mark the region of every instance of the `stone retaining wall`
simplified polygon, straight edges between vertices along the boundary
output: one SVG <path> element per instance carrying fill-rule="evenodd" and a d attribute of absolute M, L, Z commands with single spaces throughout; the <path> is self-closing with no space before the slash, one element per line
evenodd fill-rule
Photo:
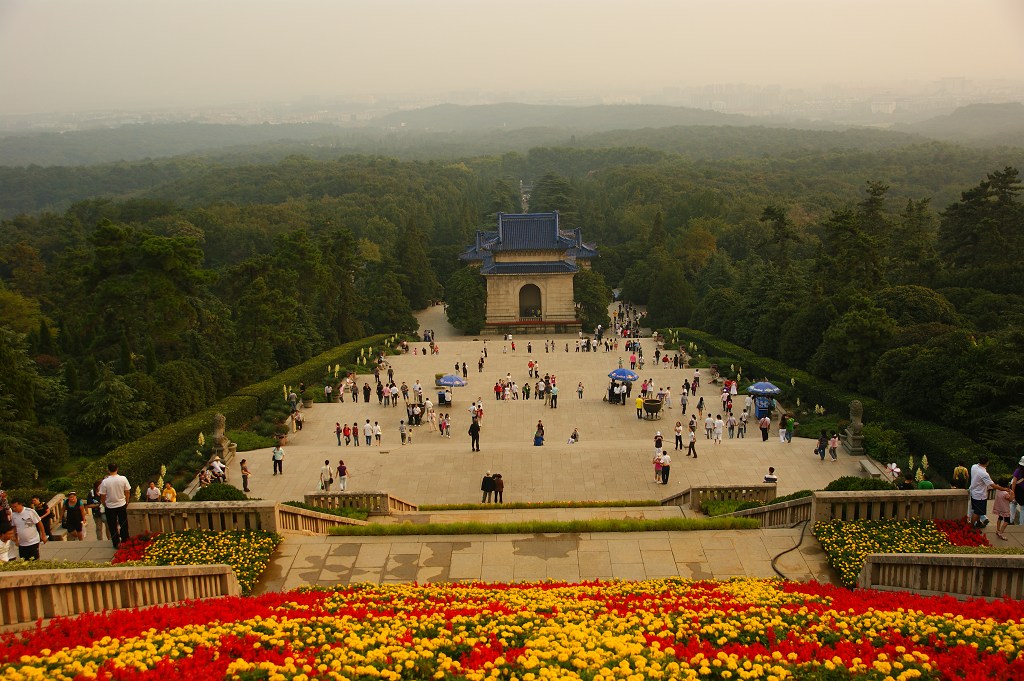
<path fill-rule="evenodd" d="M 1024 599 L 1024 556 L 1015 555 L 965 554 L 871 554 L 866 557 L 858 582 L 858 587 L 892 591 L 910 591 L 924 595 L 952 595 L 959 598 L 971 597 Z"/>
<path fill-rule="evenodd" d="M 241 594 L 241 588 L 231 568 L 226 565 L 186 566 L 86 568 L 72 570 L 29 570 L 0 573 L 0 630 L 26 629 L 38 620 L 120 608 L 137 608 L 188 600 Z"/>

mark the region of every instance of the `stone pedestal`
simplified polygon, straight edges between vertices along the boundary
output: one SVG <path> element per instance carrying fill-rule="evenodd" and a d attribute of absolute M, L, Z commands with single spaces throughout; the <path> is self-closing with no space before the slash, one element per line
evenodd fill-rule
<path fill-rule="evenodd" d="M 863 436 L 858 434 L 854 434 L 848 429 L 845 433 L 842 439 L 842 446 L 843 450 L 846 455 L 865 455 L 865 451 L 863 445 Z"/>

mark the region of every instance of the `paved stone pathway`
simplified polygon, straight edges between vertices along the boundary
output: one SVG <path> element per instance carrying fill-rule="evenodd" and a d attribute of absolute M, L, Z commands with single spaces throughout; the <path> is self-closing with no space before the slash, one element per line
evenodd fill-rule
<path fill-rule="evenodd" d="M 796 544 L 800 536 L 800 528 L 741 531 L 598 533 L 535 535 L 476 535 L 385 537 L 287 537 L 260 586 L 260 591 L 286 590 L 305 585 L 330 585 L 362 582 L 511 581 L 554 579 L 572 582 L 591 579 L 644 579 L 675 576 L 724 579 L 737 576 L 778 577 L 771 567 L 771 558 Z M 778 568 L 789 578 L 802 581 L 815 580 L 829 582 L 834 578 L 817 543 L 805 537 L 801 547 L 778 560 Z"/>
<path fill-rule="evenodd" d="M 842 456 L 838 463 L 821 463 L 813 453 L 814 440 L 797 437 L 792 444 L 780 444 L 774 428 L 768 442 L 762 442 L 755 424 L 745 439 L 727 439 L 717 447 L 698 430 L 698 460 L 690 459 L 673 450 L 673 426 L 678 419 L 686 425 L 677 401 L 684 378 L 692 378 L 693 370 L 647 368 L 640 375 L 672 390 L 674 407 L 660 420 L 637 419 L 634 407 L 606 404 L 607 373 L 617 367 L 620 354 L 628 363 L 628 352 L 565 353 L 565 343 L 574 349 L 575 336 L 549 336 L 560 349 L 545 354 L 543 337 L 516 337 L 516 353 L 499 337 L 487 337 L 488 357 L 482 374 L 475 369 L 485 337 L 459 337 L 444 319 L 440 305 L 420 313 L 421 328 L 434 328 L 441 354 L 390 357 L 397 383 L 419 381 L 435 404 L 434 373 L 451 373 L 456 359 L 469 367 L 469 386 L 455 390 L 450 440 L 425 426 L 416 428 L 412 445 L 401 446 L 398 432 L 399 420 L 406 418 L 403 407 L 383 407 L 372 395 L 370 403 L 316 404 L 305 412 L 304 430 L 289 437 L 283 476 L 273 476 L 269 448 L 238 455 L 248 459 L 253 495 L 264 499 L 298 500 L 317 487 L 322 461 L 344 459 L 350 471 L 349 491 L 386 491 L 413 504 L 479 503 L 480 480 L 487 471 L 501 473 L 506 484 L 505 501 L 598 500 L 662 499 L 695 485 L 760 483 L 769 466 L 777 467 L 779 495 L 807 488 L 821 488 L 838 476 L 860 474 L 858 462 Z M 561 392 L 557 409 L 547 408 L 541 400 L 496 401 L 492 389 L 495 381 L 509 373 L 521 384 L 528 380 L 527 361 L 539 359 L 541 372 L 555 373 Z M 383 446 L 337 446 L 334 423 L 379 421 L 384 429 Z M 669 485 L 655 485 L 651 463 L 655 432 L 661 431 L 673 460 Z M 469 424 L 468 407 L 479 396 L 484 402 L 480 453 L 471 452 L 467 429 Z M 702 384 L 700 392 L 709 408 L 720 410 L 720 387 Z M 543 421 L 547 435 L 545 446 L 533 447 L 532 439 L 538 419 Z M 229 481 L 239 486 L 238 460 L 229 466 Z M 566 443 L 573 428 L 578 428 L 582 440 L 573 446 Z M 653 364 L 654 342 L 647 338 L 643 348 Z M 575 389 L 579 382 L 584 383 L 584 399 L 578 400 Z M 374 385 L 372 373 L 357 378 Z M 691 398 L 688 413 L 693 413 L 697 398 Z M 533 342 L 533 353 L 526 353 L 527 341 Z"/>

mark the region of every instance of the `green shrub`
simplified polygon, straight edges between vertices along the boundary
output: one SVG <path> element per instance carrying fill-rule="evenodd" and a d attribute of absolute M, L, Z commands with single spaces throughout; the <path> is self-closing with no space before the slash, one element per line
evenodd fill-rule
<path fill-rule="evenodd" d="M 898 432 L 889 428 L 870 423 L 864 425 L 862 433 L 864 440 L 864 447 L 867 454 L 879 462 L 887 463 L 906 459 L 908 452 L 905 438 Z"/>
<path fill-rule="evenodd" d="M 46 489 L 51 492 L 60 493 L 73 489 L 73 482 L 71 477 L 63 477 L 52 478 L 46 485 Z"/>
<path fill-rule="evenodd" d="M 846 476 L 835 479 L 826 486 L 825 491 L 859 491 L 892 490 L 896 488 L 893 484 L 885 480 L 874 478 L 864 478 L 853 476 Z"/>
<path fill-rule="evenodd" d="M 261 418 L 252 423 L 251 427 L 251 431 L 260 437 L 268 437 L 272 438 L 274 434 L 274 429 L 276 424 L 272 421 L 262 418 Z"/>
<path fill-rule="evenodd" d="M 9 501 L 18 500 L 22 500 L 27 506 L 33 497 L 37 497 L 44 501 L 48 501 L 55 496 L 56 492 L 53 492 L 46 489 L 34 488 L 14 488 L 6 490 Z M 59 490 L 60 493 L 66 490 Z"/>
<path fill-rule="evenodd" d="M 209 501 L 248 501 L 249 497 L 242 491 L 226 483 L 216 483 L 203 488 L 199 489 L 193 497 L 192 501 L 200 502 Z"/>
<path fill-rule="evenodd" d="M 700 509 L 706 516 L 716 516 L 763 506 L 763 503 L 756 501 L 726 500 L 706 500 L 700 504 Z"/>
<path fill-rule="evenodd" d="M 126 476 L 133 485 L 157 477 L 160 467 L 167 464 L 184 449 L 199 449 L 197 439 L 200 432 L 206 433 L 208 438 L 212 430 L 213 417 L 219 412 L 225 416 L 227 427 L 241 427 L 255 416 L 256 401 L 249 397 L 230 396 L 211 407 L 179 421 L 156 430 L 137 440 L 124 444 L 86 466 L 75 478 L 75 485 L 84 487 L 107 475 L 107 463 L 114 462 L 118 463 L 120 473 Z"/>
<path fill-rule="evenodd" d="M 801 490 L 790 494 L 778 497 L 768 503 L 772 504 L 781 503 L 812 496 L 813 492 L 812 490 Z"/>
<path fill-rule="evenodd" d="M 272 447 L 277 443 L 271 434 L 263 435 L 259 433 L 248 430 L 236 430 L 226 432 L 226 437 L 237 446 L 237 451 L 243 452 Z"/>
<path fill-rule="evenodd" d="M 358 358 L 360 350 L 371 348 L 379 349 L 385 346 L 386 342 L 391 338 L 391 334 L 380 334 L 341 345 L 324 352 L 308 361 L 285 370 L 270 378 L 238 390 L 235 394 L 256 397 L 259 401 L 260 407 L 264 408 L 276 402 L 280 402 L 283 397 L 282 387 L 286 385 L 297 386 L 303 382 L 310 385 L 324 380 L 327 376 L 327 367 L 330 366 L 332 378 L 334 365 L 339 364 L 351 365 Z"/>

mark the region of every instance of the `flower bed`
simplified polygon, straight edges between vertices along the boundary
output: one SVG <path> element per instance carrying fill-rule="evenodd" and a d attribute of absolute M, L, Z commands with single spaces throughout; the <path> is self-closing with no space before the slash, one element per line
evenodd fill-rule
<path fill-rule="evenodd" d="M 964 523 L 957 521 L 938 521 L 919 519 L 904 520 L 882 520 L 832 521 L 815 523 L 813 533 L 826 553 L 829 563 L 839 572 L 843 584 L 850 587 L 855 586 L 867 555 L 873 553 L 940 553 L 945 547 L 989 545 L 984 535 Z"/>
<path fill-rule="evenodd" d="M 972 527 L 966 519 L 959 520 L 935 520 L 934 522 L 939 531 L 945 534 L 951 546 L 973 547 L 978 546 L 982 546 L 987 547 L 991 545 L 987 538 L 983 533 Z"/>
<path fill-rule="evenodd" d="M 269 563 L 270 557 L 280 540 L 279 535 L 264 531 L 235 530 L 222 532 L 203 530 L 187 530 L 189 531 L 149 535 L 138 535 L 123 543 L 111 562 L 142 561 L 151 565 L 196 565 L 225 564 L 231 566 L 244 594 L 250 592 Z"/>
<path fill-rule="evenodd" d="M 357 585 L 344 588 L 268 594 L 257 598 L 222 598 L 142 611 L 86 615 L 18 635 L 0 636 L 0 679 L 18 679 L 268 679 L 584 679 L 597 681 L 684 678 L 733 679 L 891 679 L 1024 679 L 1024 635 L 1017 603 L 956 600 L 899 593 L 847 590 L 833 586 L 750 579 L 695 582 L 676 578 L 643 582 L 396 585 Z"/>

